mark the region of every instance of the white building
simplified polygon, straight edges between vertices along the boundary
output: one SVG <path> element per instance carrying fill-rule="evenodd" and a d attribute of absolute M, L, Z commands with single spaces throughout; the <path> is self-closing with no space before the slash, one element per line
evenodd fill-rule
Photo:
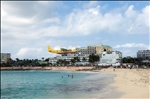
<path fill-rule="evenodd" d="M 73 59 L 76 57 L 78 57 L 81 63 L 82 62 L 87 62 L 89 59 L 89 54 L 66 54 L 68 55 L 57 56 L 53 58 L 49 58 L 49 63 L 52 63 L 53 65 L 57 63 L 58 60 L 65 60 L 70 62 L 72 58 Z"/>
<path fill-rule="evenodd" d="M 49 63 L 54 64 L 56 64 L 57 60 L 57 58 L 55 57 L 53 58 L 49 58 Z"/>
<path fill-rule="evenodd" d="M 137 53 L 137 58 L 150 59 L 150 50 L 139 50 Z"/>
<path fill-rule="evenodd" d="M 110 52 L 103 52 L 103 53 L 100 59 L 100 62 L 99 66 L 104 66 L 111 65 L 115 66 L 116 65 L 120 65 L 122 58 L 122 53 L 118 51 L 114 51 Z"/>
<path fill-rule="evenodd" d="M 1 53 L 1 63 L 6 63 L 10 60 L 11 56 L 11 54 L 9 53 Z"/>

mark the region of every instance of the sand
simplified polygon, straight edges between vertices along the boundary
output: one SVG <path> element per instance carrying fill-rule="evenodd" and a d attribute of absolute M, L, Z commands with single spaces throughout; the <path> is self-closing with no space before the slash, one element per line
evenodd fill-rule
<path fill-rule="evenodd" d="M 115 69 L 115 70 L 114 72 L 114 68 L 108 68 L 106 69 L 102 69 L 100 72 L 107 74 L 114 74 L 117 76 L 114 79 L 114 83 L 110 85 L 114 87 L 115 87 L 117 91 L 122 93 L 120 97 L 117 93 L 111 93 L 111 98 L 108 99 L 150 99 L 150 78 L 149 80 L 150 74 L 150 69 Z"/>

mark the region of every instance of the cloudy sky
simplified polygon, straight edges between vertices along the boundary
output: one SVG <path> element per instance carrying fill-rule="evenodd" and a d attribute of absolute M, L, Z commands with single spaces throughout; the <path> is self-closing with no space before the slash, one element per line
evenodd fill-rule
<path fill-rule="evenodd" d="M 1 3 L 1 52 L 6 53 L 11 53 L 12 60 L 16 58 L 23 59 L 29 58 L 30 59 L 40 59 L 43 57 L 47 58 L 55 56 L 56 54 L 49 53 L 47 50 L 47 46 L 49 45 L 54 48 L 58 49 L 62 47 L 65 48 L 85 47 L 88 45 L 94 45 L 99 44 L 108 45 L 112 46 L 113 50 L 121 51 L 124 57 L 129 56 L 136 57 L 136 51 L 141 50 L 150 49 L 150 6 L 148 1 L 143 1 L 145 2 L 139 1 L 132 2 L 122 1 L 116 1 L 114 2 L 108 1 L 56 1 L 3 1 Z"/>

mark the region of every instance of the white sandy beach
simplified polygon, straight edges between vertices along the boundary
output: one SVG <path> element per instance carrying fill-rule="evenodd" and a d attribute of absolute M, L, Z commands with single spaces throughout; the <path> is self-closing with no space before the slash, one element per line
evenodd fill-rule
<path fill-rule="evenodd" d="M 103 69 L 99 71 L 106 74 L 114 74 L 117 76 L 114 79 L 114 83 L 110 85 L 116 88 L 118 92 L 124 93 L 122 95 L 118 97 L 117 93 L 112 93 L 110 98 L 110 96 L 109 95 L 109 99 L 150 99 L 150 78 L 149 80 L 150 74 L 150 69 L 115 69 L 115 70 L 114 72 L 114 68 L 106 68 L 108 69 Z"/>

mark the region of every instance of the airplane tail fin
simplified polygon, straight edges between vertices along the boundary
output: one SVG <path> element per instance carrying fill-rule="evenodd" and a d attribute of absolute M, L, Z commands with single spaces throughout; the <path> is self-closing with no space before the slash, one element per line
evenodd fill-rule
<path fill-rule="evenodd" d="M 50 53 L 51 49 L 51 48 L 48 44 L 48 50 Z"/>

